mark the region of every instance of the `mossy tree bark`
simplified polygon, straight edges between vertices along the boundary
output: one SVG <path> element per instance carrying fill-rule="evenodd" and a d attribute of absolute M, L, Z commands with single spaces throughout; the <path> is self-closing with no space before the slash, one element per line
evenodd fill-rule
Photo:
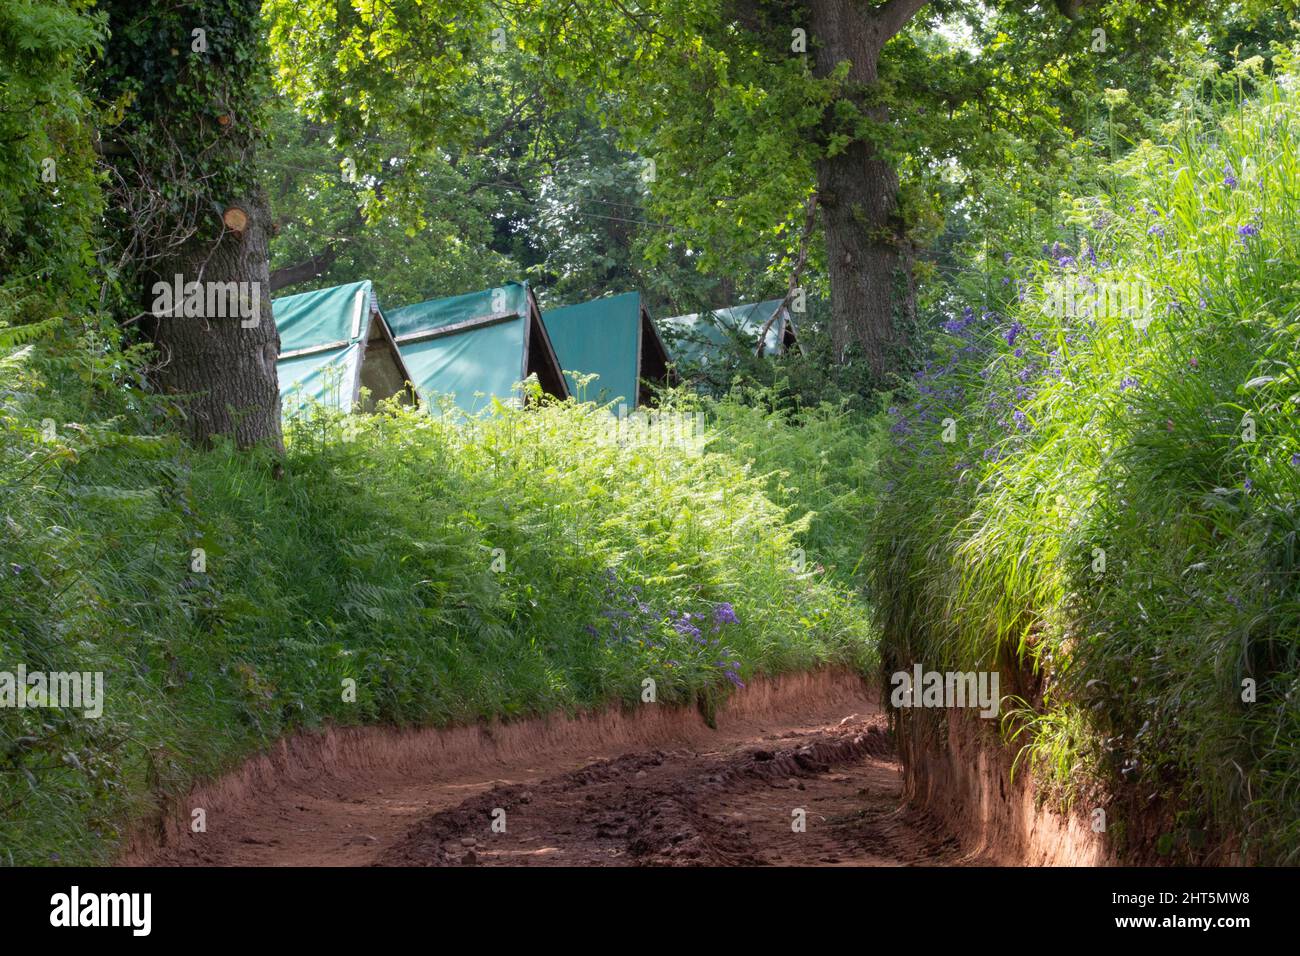
<path fill-rule="evenodd" d="M 102 151 L 109 169 L 118 273 L 128 299 L 140 303 L 140 327 L 158 348 L 150 377 L 161 391 L 176 396 L 187 438 L 200 445 L 226 435 L 242 447 L 264 444 L 282 450 L 276 362 L 280 343 L 271 314 L 268 252 L 271 218 L 266 196 L 258 186 L 254 158 L 262 135 L 260 110 L 269 69 L 261 41 L 260 0 L 102 0 L 111 33 L 101 67 L 101 94 L 120 111 L 120 122 L 104 133 Z M 158 294 L 165 287 L 179 288 L 186 298 Z"/>

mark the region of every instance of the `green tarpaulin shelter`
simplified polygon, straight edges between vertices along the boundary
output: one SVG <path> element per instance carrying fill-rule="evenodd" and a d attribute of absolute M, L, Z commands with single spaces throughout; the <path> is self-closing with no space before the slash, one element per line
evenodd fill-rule
<path fill-rule="evenodd" d="M 453 395 L 457 407 L 474 414 L 489 407 L 494 397 L 506 402 L 518 397 L 514 385 L 535 373 L 544 391 L 562 398 L 570 394 L 534 295 L 525 283 L 510 283 L 498 288 L 411 305 L 392 311 L 387 317 L 399 351 L 418 393 L 427 401 L 437 394 Z"/>
<path fill-rule="evenodd" d="M 668 376 L 668 357 L 662 341 L 637 291 L 545 311 L 543 320 L 556 351 L 571 392 L 577 394 L 576 376 L 595 373 L 599 377 L 587 385 L 581 398 L 603 404 L 618 398 L 630 405 L 646 405 L 652 395 L 646 383 L 663 384 Z"/>
<path fill-rule="evenodd" d="M 774 299 L 762 302 L 729 307 L 702 314 L 695 313 L 661 320 L 660 327 L 672 346 L 674 358 L 680 363 L 694 362 L 706 365 L 714 356 L 733 344 L 754 352 L 758 351 L 758 337 L 766 327 L 761 354 L 782 354 L 796 344 L 795 328 L 788 308 L 778 310 L 784 300 Z"/>
<path fill-rule="evenodd" d="M 358 282 L 274 299 L 271 307 L 280 337 L 280 352 L 277 364 L 280 394 L 286 415 L 296 413 L 314 402 L 351 412 L 359 402 L 362 387 L 369 389 L 371 402 L 402 394 L 412 400 L 407 384 L 409 378 L 369 279 Z"/>

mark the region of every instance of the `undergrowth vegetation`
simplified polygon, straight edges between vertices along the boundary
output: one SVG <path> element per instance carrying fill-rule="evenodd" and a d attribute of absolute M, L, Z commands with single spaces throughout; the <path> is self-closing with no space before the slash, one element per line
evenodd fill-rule
<path fill-rule="evenodd" d="M 84 340 L 19 345 L 12 329 L 5 343 L 0 448 L 0 670 L 103 672 L 105 699 L 99 719 L 64 708 L 0 709 L 0 862 L 21 863 L 104 861 L 132 822 L 154 812 L 159 802 L 294 728 L 367 722 L 440 725 L 640 701 L 651 678 L 659 705 L 696 701 L 708 715 L 728 691 L 758 675 L 832 664 L 873 667 L 867 624 L 849 588 L 819 571 L 816 546 L 804 540 L 811 518 L 769 499 L 770 472 L 679 435 L 618 430 L 617 418 L 593 405 L 540 403 L 465 424 L 442 414 L 390 408 L 374 416 L 315 415 L 291 425 L 281 479 L 267 454 L 189 449 L 158 425 L 167 408 L 134 386 L 128 357 Z M 801 572 L 792 557 L 803 547 L 809 560 Z M 790 428 L 774 418 L 766 433 Z"/>
<path fill-rule="evenodd" d="M 1255 60 L 1238 68 L 1258 94 L 1220 111 L 1221 124 L 1204 122 L 1205 104 L 1189 102 L 1163 126 L 1164 144 L 1143 142 L 1103 171 L 1104 192 L 1070 200 L 1061 229 L 1032 261 L 995 249 L 944 327 L 937 356 L 890 413 L 895 448 L 883 466 L 884 492 L 875 524 L 871 576 L 882 627 L 882 653 L 891 667 L 1019 670 L 1020 699 L 1005 700 L 1003 728 L 1026 765 L 1066 804 L 1085 795 L 1102 801 L 1115 844 L 1193 860 L 1212 850 L 1244 851 L 1248 860 L 1300 861 L 1300 554 L 1300 109 L 1294 73 L 1270 81 Z M 1166 822 L 1149 847 L 1134 847 L 1140 815 L 1155 810 Z M 1274 63 L 1284 75 L 1295 60 L 1280 53 Z"/>
<path fill-rule="evenodd" d="M 799 536 L 799 545 L 807 564 L 816 563 L 835 579 L 858 590 L 866 586 L 867 527 L 874 507 L 878 481 L 876 463 L 887 442 L 886 430 L 878 419 L 868 418 L 845 403 L 793 407 L 779 400 L 780 388 L 738 387 L 709 408 L 712 448 L 725 451 L 741 460 L 753 463 L 753 472 L 766 476 L 769 496 L 789 508 L 792 518 L 808 517 L 808 529 Z"/>
<path fill-rule="evenodd" d="M 86 0 L 1 17 L 0 126 L 0 296 L 0 864 L 102 863 L 169 801 L 288 733 L 330 725 L 452 725 L 625 704 L 697 705 L 709 720 L 726 695 L 757 677 L 836 664 L 868 672 L 997 670 L 1004 678 L 1001 720 L 991 725 L 1044 797 L 1077 814 L 1105 808 L 1108 840 L 1121 859 L 1159 853 L 1178 861 L 1300 863 L 1300 57 L 1281 49 L 1228 70 L 1158 54 L 1130 94 L 1114 85 L 1078 94 L 1079 117 L 1044 100 L 1041 69 L 1019 78 L 1034 94 L 988 101 L 994 113 L 1023 113 L 1038 131 L 984 130 L 966 161 L 902 138 L 904 184 L 923 166 L 949 221 L 943 236 L 913 182 L 902 196 L 922 311 L 943 312 L 932 349 L 908 316 L 897 368 L 880 375 L 853 348 L 833 348 L 826 310 L 801 313 L 800 345 L 778 361 L 747 348 L 710 359 L 629 426 L 605 407 L 546 398 L 532 381 L 528 403 L 468 421 L 450 405 L 345 416 L 319 408 L 286 423 L 287 455 L 183 443 L 183 397 L 162 395 L 126 274 L 106 262 L 104 199 L 90 101 L 74 91 L 106 36 Z M 651 286 L 666 302 L 768 282 L 797 260 L 814 294 L 828 291 L 811 218 L 795 259 L 761 250 L 752 218 L 681 245 L 688 254 L 642 273 L 639 238 L 612 258 L 607 225 L 574 246 L 581 230 L 560 219 L 564 255 L 528 267 L 534 231 L 492 191 L 476 195 L 495 162 L 470 162 L 449 201 L 496 263 L 555 273 L 594 296 L 619 277 Z M 665 209 L 699 202 L 693 184 L 777 206 L 765 187 L 806 181 L 761 151 L 760 178 L 661 177 Z M 422 226 L 420 269 L 401 240 L 372 264 L 392 276 L 461 275 L 473 255 L 460 237 Z M 102 674 L 104 699 L 87 708 L 10 701 L 17 672 Z M 326 179 L 344 231 L 361 227 L 357 190 L 336 176 L 313 121 L 303 147 L 318 156 L 300 200 L 315 211 Z M 596 208 L 641 209 L 643 183 L 610 139 L 614 192 Z M 716 252 L 709 237 L 747 274 L 684 278 Z M 957 109 L 949 147 L 986 121 L 980 111 Z M 952 713 L 938 708 L 906 717 L 940 737 Z M 382 166 L 432 179 L 382 141 Z M 918 354 L 930 362 L 891 398 L 877 389 L 906 379 Z M 954 119 L 949 102 L 910 115 Z M 592 213 L 623 230 L 641 219 Z M 1014 47 L 999 30 L 992 63 Z M 313 231 L 280 239 L 315 249 Z M 120 124 L 124 99 L 100 118 Z"/>

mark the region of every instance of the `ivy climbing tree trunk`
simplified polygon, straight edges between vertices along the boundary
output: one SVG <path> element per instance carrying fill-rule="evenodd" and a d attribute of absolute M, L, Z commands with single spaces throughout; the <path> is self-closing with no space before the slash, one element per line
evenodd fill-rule
<path fill-rule="evenodd" d="M 915 300 L 909 242 L 899 204 L 899 181 L 893 165 L 862 135 L 856 135 L 843 150 L 817 161 L 817 193 L 822 210 L 831 293 L 831 338 L 839 362 L 856 352 L 866 361 L 879 387 L 888 387 L 890 375 L 899 370 L 910 327 L 915 320 Z M 894 0 L 882 6 L 870 7 L 858 0 L 808 0 L 810 36 L 814 45 L 814 76 L 829 78 L 841 62 L 849 65 L 843 94 L 867 120 L 883 124 L 889 118 L 882 109 L 870 104 L 870 91 L 877 81 L 877 64 L 884 45 L 925 4 L 926 0 Z"/>
<path fill-rule="evenodd" d="M 271 220 L 267 199 L 257 183 L 255 153 L 261 137 L 261 109 L 269 67 L 261 41 L 260 0 L 103 0 L 111 34 L 101 66 L 100 93 L 120 110 L 121 122 L 105 132 L 101 149 L 110 173 L 111 216 L 121 285 L 129 301 L 140 305 L 140 327 L 158 348 L 151 376 L 158 389 L 175 397 L 183 414 L 183 432 L 195 443 L 206 444 L 218 436 L 230 436 L 241 448 L 261 444 L 282 450 L 276 362 L 280 343 L 271 314 L 268 251 Z"/>

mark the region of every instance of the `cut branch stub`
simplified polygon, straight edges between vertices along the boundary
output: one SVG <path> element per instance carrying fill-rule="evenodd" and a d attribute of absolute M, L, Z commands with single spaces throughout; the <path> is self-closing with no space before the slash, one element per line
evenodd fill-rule
<path fill-rule="evenodd" d="M 236 206 L 232 206 L 225 209 L 222 215 L 222 219 L 227 229 L 237 234 L 241 234 L 246 231 L 250 220 L 247 212 Z"/>

